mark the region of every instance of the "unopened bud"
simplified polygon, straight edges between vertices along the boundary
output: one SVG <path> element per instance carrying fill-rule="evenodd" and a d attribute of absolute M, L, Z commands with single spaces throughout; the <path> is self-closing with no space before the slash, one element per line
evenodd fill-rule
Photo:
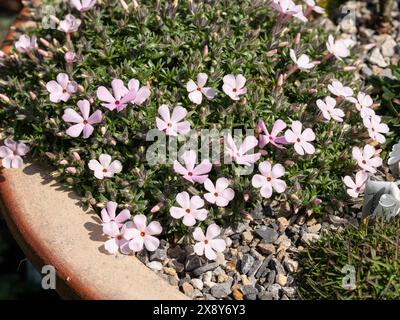
<path fill-rule="evenodd" d="M 52 58 L 53 57 L 52 53 L 46 51 L 42 49 L 38 49 L 38 53 L 44 57 L 48 58 Z"/>
<path fill-rule="evenodd" d="M 66 170 L 67 173 L 72 174 L 76 174 L 77 171 L 75 167 L 67 167 Z"/>
<path fill-rule="evenodd" d="M 55 154 L 50 152 L 47 152 L 45 153 L 47 157 L 51 159 L 55 159 L 56 157 L 56 155 Z"/>
<path fill-rule="evenodd" d="M 78 90 L 79 92 L 84 93 L 85 91 L 84 87 L 82 85 L 78 85 Z"/>
<path fill-rule="evenodd" d="M 1 99 L 4 103 L 9 104 L 11 101 L 6 95 L 2 94 L 0 94 L 0 101 Z"/>
<path fill-rule="evenodd" d="M 37 98 L 37 96 L 34 92 L 30 91 L 29 90 L 29 94 L 32 100 L 36 100 Z"/>
<path fill-rule="evenodd" d="M 65 159 L 64 159 L 60 161 L 59 164 L 64 165 L 68 165 L 69 162 Z"/>
<path fill-rule="evenodd" d="M 243 198 L 244 202 L 248 202 L 250 198 L 250 195 L 247 193 L 246 192 L 243 196 Z"/>
<path fill-rule="evenodd" d="M 296 37 L 295 38 L 294 43 L 295 45 L 299 45 L 301 40 L 301 33 L 297 33 Z"/>
<path fill-rule="evenodd" d="M 203 48 L 203 55 L 206 56 L 208 55 L 209 51 L 208 45 L 205 45 Z"/>
<path fill-rule="evenodd" d="M 105 127 L 101 127 L 100 131 L 103 136 L 106 134 L 107 130 L 107 128 Z"/>
<path fill-rule="evenodd" d="M 268 51 L 267 53 L 266 51 L 266 56 L 269 57 L 273 56 L 273 55 L 277 54 L 278 50 L 276 49 L 275 49 Z"/>
<path fill-rule="evenodd" d="M 282 87 L 284 82 L 284 74 L 280 74 L 278 78 L 277 85 L 278 87 Z"/>
<path fill-rule="evenodd" d="M 81 159 L 81 158 L 78 152 L 74 151 L 72 153 L 73 158 L 75 159 L 73 160 L 80 161 Z"/>
<path fill-rule="evenodd" d="M 157 212 L 164 207 L 164 204 L 161 202 L 158 203 L 158 204 L 153 207 L 150 211 L 151 213 L 155 213 Z"/>
<path fill-rule="evenodd" d="M 317 198 L 313 200 L 313 204 L 318 206 L 319 205 L 322 203 L 322 200 L 318 198 Z"/>
<path fill-rule="evenodd" d="M 50 44 L 50 42 L 43 38 L 41 38 L 39 39 L 42 44 L 46 47 L 49 48 L 53 45 Z"/>

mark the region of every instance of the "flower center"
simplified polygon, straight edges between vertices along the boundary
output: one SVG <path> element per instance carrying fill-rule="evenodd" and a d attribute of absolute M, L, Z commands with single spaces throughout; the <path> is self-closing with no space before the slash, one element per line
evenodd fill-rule
<path fill-rule="evenodd" d="M 86 121 L 85 119 L 83 122 L 84 125 L 87 125 L 88 123 L 87 119 Z"/>
<path fill-rule="evenodd" d="M 188 174 L 189 176 L 193 176 L 193 173 L 192 172 L 188 172 Z"/>
<path fill-rule="evenodd" d="M 206 240 L 208 239 L 204 240 L 204 244 L 208 244 L 208 240 Z"/>
<path fill-rule="evenodd" d="M 185 211 L 188 215 L 191 211 L 188 207 Z"/>
<path fill-rule="evenodd" d="M 360 192 L 360 187 L 357 187 L 356 190 L 356 192 Z"/>
<path fill-rule="evenodd" d="M 123 236 L 122 235 L 118 235 L 117 238 L 117 240 L 122 240 L 123 238 Z"/>
<path fill-rule="evenodd" d="M 267 181 L 269 182 L 273 179 L 271 177 L 267 177 Z"/>
<path fill-rule="evenodd" d="M 215 192 L 214 195 L 216 197 L 220 196 L 219 195 L 218 192 Z"/>
<path fill-rule="evenodd" d="M 299 142 L 300 144 L 301 140 L 300 138 L 299 138 L 297 138 L 297 142 Z"/>
<path fill-rule="evenodd" d="M 201 91 L 201 88 L 199 87 L 197 87 L 197 91 Z"/>
<path fill-rule="evenodd" d="M 103 168 L 102 172 L 103 171 L 105 173 L 108 171 L 107 168 Z"/>
<path fill-rule="evenodd" d="M 120 103 L 119 99 L 118 101 L 117 99 L 115 102 L 116 105 L 119 105 Z"/>
<path fill-rule="evenodd" d="M 234 88 L 231 90 L 235 93 L 238 91 L 236 90 L 238 89 Z"/>
<path fill-rule="evenodd" d="M 63 92 L 64 94 L 68 92 L 67 91 L 66 89 L 63 89 Z"/>
<path fill-rule="evenodd" d="M 366 160 L 363 160 L 362 162 L 363 164 L 367 164 Z"/>
<path fill-rule="evenodd" d="M 145 232 L 141 231 L 143 232 L 140 232 L 140 236 L 143 237 L 145 236 Z"/>
<path fill-rule="evenodd" d="M 168 123 L 167 125 L 170 129 L 172 127 L 172 123 Z"/>
<path fill-rule="evenodd" d="M 275 139 L 271 136 L 269 136 L 269 140 L 271 141 Z"/>

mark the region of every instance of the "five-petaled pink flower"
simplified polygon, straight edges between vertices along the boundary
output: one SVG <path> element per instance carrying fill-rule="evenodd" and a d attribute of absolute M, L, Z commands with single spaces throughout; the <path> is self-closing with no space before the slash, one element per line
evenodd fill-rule
<path fill-rule="evenodd" d="M 280 16 L 280 20 L 281 18 L 283 23 L 285 21 L 289 18 L 294 17 L 304 22 L 308 21 L 307 20 L 303 13 L 301 5 L 297 5 L 291 0 L 273 0 L 271 1 L 270 6 L 278 12 Z"/>
<path fill-rule="evenodd" d="M 111 84 L 113 91 L 113 96 L 110 92 L 106 87 L 100 86 L 97 90 L 97 96 L 99 100 L 103 102 L 102 105 L 111 111 L 115 109 L 119 112 L 125 109 L 129 103 L 140 105 L 150 96 L 150 90 L 148 86 L 144 86 L 140 88 L 139 81 L 135 79 L 131 79 L 128 84 L 128 88 L 126 88 L 122 80 L 118 79 L 114 79 Z"/>
<path fill-rule="evenodd" d="M 200 221 L 204 221 L 207 217 L 207 210 L 203 208 L 204 204 L 204 200 L 197 196 L 193 196 L 191 199 L 187 192 L 182 192 L 177 194 L 176 200 L 181 207 L 176 207 L 174 206 L 170 208 L 170 213 L 173 218 L 178 219 L 183 218 L 183 224 L 187 226 L 193 226 L 196 222 L 196 220 Z"/>
<path fill-rule="evenodd" d="M 62 31 L 68 34 L 78 31 L 79 27 L 81 24 L 81 20 L 75 17 L 71 14 L 67 14 L 64 19 L 59 23 L 58 30 Z"/>
<path fill-rule="evenodd" d="M 228 187 L 229 183 L 228 179 L 222 177 L 217 179 L 215 186 L 209 178 L 204 183 L 205 189 L 210 192 L 204 194 L 204 198 L 210 203 L 214 204 L 214 203 L 218 206 L 223 207 L 227 206 L 230 201 L 234 199 L 235 193 L 233 189 Z"/>
<path fill-rule="evenodd" d="M 226 148 L 230 160 L 235 162 L 241 165 L 249 166 L 259 160 L 261 154 L 259 153 L 251 154 L 247 153 L 258 145 L 258 139 L 253 136 L 247 136 L 239 147 L 236 145 L 231 135 L 232 134 L 228 134 L 225 140 L 227 145 Z"/>
<path fill-rule="evenodd" d="M 374 116 L 363 118 L 363 122 L 368 131 L 370 138 L 380 143 L 384 143 L 386 140 L 385 136 L 382 134 L 385 134 L 389 132 L 389 128 L 386 124 L 381 122 L 381 117 L 376 115 L 372 115 Z"/>
<path fill-rule="evenodd" d="M 78 114 L 75 110 L 69 108 L 64 111 L 63 120 L 72 123 L 77 123 L 70 127 L 66 132 L 69 136 L 73 137 L 77 137 L 83 132 L 83 138 L 87 138 L 90 137 L 94 130 L 93 124 L 101 123 L 102 119 L 102 112 L 99 110 L 95 111 L 91 116 L 90 113 L 90 104 L 88 100 L 80 100 L 77 104 L 81 112 L 82 116 Z"/>
<path fill-rule="evenodd" d="M 374 156 L 376 152 L 375 148 L 369 144 L 365 145 L 362 151 L 361 150 L 361 149 L 357 147 L 353 147 L 352 151 L 352 155 L 353 159 L 357 161 L 357 163 L 364 171 L 372 173 L 376 173 L 376 168 L 381 166 L 383 161 L 382 160 L 379 156 Z"/>
<path fill-rule="evenodd" d="M 62 101 L 67 102 L 73 93 L 77 91 L 78 84 L 74 81 L 70 81 L 68 74 L 64 73 L 57 74 L 57 81 L 52 80 L 46 84 L 46 88 L 50 94 L 50 101 L 56 103 Z"/>
<path fill-rule="evenodd" d="M 329 34 L 328 39 L 326 43 L 327 50 L 334 56 L 338 59 L 341 60 L 346 57 L 350 55 L 350 52 L 349 48 L 353 43 L 352 39 L 335 40 L 333 36 Z"/>
<path fill-rule="evenodd" d="M 158 112 L 161 118 L 157 117 L 156 120 L 157 127 L 160 131 L 164 131 L 168 135 L 174 136 L 178 136 L 178 134 L 187 134 L 190 130 L 190 122 L 186 121 L 181 121 L 187 116 L 187 110 L 179 105 L 174 108 L 171 115 L 169 108 L 167 105 L 164 104 L 159 107 Z"/>
<path fill-rule="evenodd" d="M 115 225 L 119 228 L 121 228 L 124 222 L 125 223 L 131 216 L 130 211 L 126 209 L 122 210 L 117 216 L 116 214 L 116 210 L 118 205 L 117 203 L 112 201 L 108 201 L 106 204 L 106 208 L 102 208 L 101 215 L 103 224 L 103 233 L 108 234 L 109 234 L 112 228 L 115 228 L 111 225 Z"/>
<path fill-rule="evenodd" d="M 96 3 L 96 0 L 70 0 L 71 5 L 77 9 L 78 11 L 83 12 L 90 10 Z"/>
<path fill-rule="evenodd" d="M 216 94 L 215 90 L 209 87 L 205 87 L 208 78 L 207 74 L 203 73 L 199 73 L 197 76 L 197 85 L 193 80 L 189 80 L 186 86 L 187 90 L 189 93 L 189 99 L 194 103 L 200 105 L 202 101 L 202 99 L 203 93 L 206 98 L 210 100 L 214 98 Z"/>
<path fill-rule="evenodd" d="M 343 117 L 345 116 L 344 112 L 340 109 L 336 107 L 336 100 L 329 96 L 328 95 L 325 99 L 325 103 L 323 100 L 319 99 L 316 101 L 316 103 L 318 107 L 321 111 L 323 116 L 326 120 L 331 120 L 331 118 L 339 122 L 343 122 Z"/>
<path fill-rule="evenodd" d="M 159 239 L 154 236 L 159 234 L 162 232 L 162 228 L 161 224 L 157 221 L 152 221 L 147 226 L 147 219 L 145 215 L 141 214 L 133 217 L 133 223 L 128 226 L 127 230 L 124 234 L 125 239 L 129 240 L 129 247 L 132 251 L 137 252 L 141 251 L 144 245 L 147 251 L 154 251 L 158 248 L 160 243 Z"/>
<path fill-rule="evenodd" d="M 238 100 L 240 99 L 239 95 L 246 94 L 247 90 L 245 87 L 246 79 L 243 75 L 240 74 L 236 76 L 235 76 L 231 74 L 224 76 L 223 81 L 224 82 L 223 87 L 223 91 L 233 100 Z"/>
<path fill-rule="evenodd" d="M 328 85 L 328 90 L 333 94 L 336 96 L 341 97 L 351 102 L 356 103 L 357 101 L 353 96 L 353 90 L 349 87 L 344 86 L 340 81 L 335 80 L 331 82 L 333 83 Z"/>
<path fill-rule="evenodd" d="M 281 193 L 285 191 L 287 186 L 285 181 L 280 179 L 285 173 L 284 167 L 280 164 L 275 164 L 273 167 L 269 161 L 264 161 L 259 164 L 259 170 L 261 174 L 254 175 L 252 179 L 252 183 L 253 187 L 257 188 L 261 188 L 260 192 L 262 197 L 269 198 L 272 196 L 273 188 L 276 192 Z"/>
<path fill-rule="evenodd" d="M 349 189 L 347 189 L 347 193 L 352 197 L 356 198 L 358 197 L 360 193 L 364 192 L 365 186 L 365 184 L 368 178 L 368 174 L 364 171 L 361 171 L 357 172 L 355 177 L 355 181 L 354 182 L 350 176 L 346 176 L 342 179 L 345 184 Z"/>
<path fill-rule="evenodd" d="M 102 179 L 106 177 L 113 177 L 115 173 L 120 173 L 122 170 L 122 165 L 120 161 L 116 160 L 112 161 L 112 159 L 110 155 L 106 154 L 101 154 L 99 157 L 99 161 L 95 160 L 94 159 L 90 160 L 88 165 L 90 169 L 94 171 L 95 178 Z"/>
<path fill-rule="evenodd" d="M 308 154 L 314 154 L 315 150 L 314 146 L 309 142 L 315 140 L 315 134 L 311 128 L 305 129 L 302 133 L 302 123 L 299 121 L 294 121 L 291 126 L 291 131 L 289 128 L 285 133 L 285 137 L 288 142 L 294 144 L 294 147 L 297 153 L 301 155 Z"/>
<path fill-rule="evenodd" d="M 357 109 L 360 113 L 361 118 L 370 117 L 374 115 L 375 115 L 375 111 L 371 108 L 373 104 L 373 101 L 369 94 L 368 96 L 363 92 L 359 92 L 357 96 L 357 100 L 355 103 L 355 105 Z"/>
<path fill-rule="evenodd" d="M 4 142 L 4 146 L 0 146 L 0 158 L 2 158 L 2 166 L 5 168 L 21 168 L 23 165 L 23 161 L 22 156 L 25 156 L 29 152 L 29 148 L 26 144 L 22 143 L 18 143 L 8 138 Z"/>
<path fill-rule="evenodd" d="M 206 236 L 200 227 L 195 228 L 193 233 L 193 237 L 197 242 L 193 248 L 195 253 L 201 257 L 204 253 L 208 260 L 216 260 L 217 256 L 216 252 L 221 253 L 226 249 L 226 244 L 225 240 L 221 239 L 215 239 L 220 235 L 221 231 L 220 227 L 215 224 L 212 224 L 207 227 Z"/>
<path fill-rule="evenodd" d="M 295 65 L 301 70 L 308 70 L 314 67 L 316 65 L 312 63 L 311 63 L 309 58 L 307 55 L 303 54 L 298 58 L 297 58 L 294 50 L 292 49 L 290 49 L 290 56 Z"/>
<path fill-rule="evenodd" d="M 132 251 L 129 247 L 129 242 L 124 236 L 129 228 L 134 222 L 128 222 L 120 228 L 115 224 L 110 224 L 109 227 L 104 230 L 105 234 L 112 238 L 105 242 L 104 247 L 110 254 L 114 254 L 118 252 L 118 248 L 122 254 L 128 254 Z"/>
<path fill-rule="evenodd" d="M 276 120 L 273 126 L 271 133 L 270 134 L 266 127 L 264 121 L 260 120 L 258 123 L 258 129 L 262 131 L 265 134 L 260 134 L 259 137 L 259 147 L 262 148 L 269 143 L 270 143 L 279 148 L 285 148 L 281 145 L 288 144 L 284 136 L 279 136 L 278 138 L 278 134 L 283 131 L 286 127 L 287 126 L 285 122 L 280 119 L 279 119 L 277 120 Z"/>
<path fill-rule="evenodd" d="M 174 171 L 180 174 L 187 180 L 193 183 L 203 183 L 208 178 L 208 174 L 212 168 L 212 164 L 205 158 L 199 165 L 195 166 L 197 158 L 196 151 L 190 150 L 183 153 L 182 158 L 185 164 L 185 167 L 180 164 L 177 160 L 174 160 Z"/>
<path fill-rule="evenodd" d="M 37 40 L 36 36 L 28 37 L 30 36 L 23 34 L 25 35 L 21 35 L 19 39 L 15 44 L 15 46 L 16 50 L 22 53 L 29 53 L 33 51 L 38 49 Z"/>

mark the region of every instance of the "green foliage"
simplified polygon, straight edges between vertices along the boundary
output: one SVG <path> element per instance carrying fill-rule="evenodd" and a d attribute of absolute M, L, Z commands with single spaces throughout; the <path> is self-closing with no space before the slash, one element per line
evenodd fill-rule
<path fill-rule="evenodd" d="M 350 225 L 341 232 L 328 232 L 317 242 L 312 244 L 301 254 L 300 259 L 301 270 L 298 275 L 300 296 L 304 299 L 330 299 L 334 300 L 361 299 L 400 299 L 400 218 L 392 219 L 389 223 L 380 218 L 375 218 L 370 225 L 363 225 L 358 229 Z M 348 265 L 355 267 L 356 287 L 352 290 L 342 288 L 342 280 L 349 273 L 341 269 Z"/>
<path fill-rule="evenodd" d="M 26 141 L 33 149 L 34 159 L 47 160 L 56 168 L 52 175 L 84 197 L 83 203 L 103 203 L 107 200 L 113 200 L 135 213 L 149 214 L 151 208 L 160 202 L 162 209 L 155 216 L 165 225 L 169 225 L 168 233 L 181 232 L 183 227 L 180 222 L 170 220 L 169 211 L 177 193 L 187 190 L 190 185 L 174 173 L 170 164 L 151 166 L 146 162 L 146 149 L 151 143 L 144 140 L 147 130 L 154 128 L 158 107 L 164 103 L 171 105 L 181 103 L 188 109 L 193 128 L 242 129 L 254 129 L 259 119 L 263 119 L 270 130 L 276 119 L 281 119 L 289 124 L 294 120 L 301 120 L 305 127 L 312 127 L 317 137 L 314 143 L 317 150 L 315 155 L 299 157 L 290 147 L 281 151 L 267 146 L 268 154 L 260 159 L 281 163 L 291 160 L 291 164 L 286 165 L 288 188 L 285 193 L 273 196 L 276 204 L 288 203 L 302 210 L 311 209 L 316 213 L 322 212 L 337 213 L 343 211 L 346 203 L 350 203 L 340 178 L 355 171 L 355 164 L 351 159 L 351 147 L 362 142 L 362 123 L 352 104 L 345 101 L 339 105 L 346 113 L 346 125 L 321 120 L 315 101 L 328 95 L 327 85 L 335 78 L 357 91 L 361 85 L 353 79 L 352 73 L 343 71 L 349 63 L 332 59 L 322 63 L 308 73 L 298 72 L 288 78 L 281 89 L 277 87 L 277 75 L 286 71 L 290 64 L 289 49 L 294 48 L 298 55 L 305 53 L 315 60 L 320 59 L 326 54 L 325 43 L 328 35 L 314 21 L 307 24 L 290 22 L 287 29 L 274 32 L 276 14 L 261 0 L 230 1 L 226 0 L 205 0 L 191 12 L 187 1 L 180 1 L 176 9 L 172 1 L 140 1 L 138 8 L 127 15 L 116 1 L 109 0 L 82 15 L 83 22 L 77 34 L 72 35 L 73 49 L 80 57 L 70 76 L 85 88 L 85 93 L 73 97 L 66 103 L 52 104 L 44 85 L 65 70 L 64 52 L 72 48 L 65 40 L 65 34 L 57 30 L 42 29 L 42 8 L 32 8 L 31 16 L 37 23 L 28 33 L 43 37 L 53 44 L 45 49 L 53 54 L 53 58 L 39 57 L 38 63 L 15 51 L 0 66 L 0 91 L 11 98 L 12 103 L 0 110 L 0 124 L 4 129 L 2 137 L 12 136 L 18 140 Z M 260 204 L 271 205 L 271 200 L 261 199 L 258 191 L 251 187 L 251 176 L 236 177 L 232 164 L 212 169 L 211 178 L 214 182 L 219 175 L 228 177 L 236 193 L 235 199 L 227 209 L 210 208 L 210 219 L 222 222 L 240 219 L 242 213 Z M 99 85 L 109 87 L 113 78 L 119 78 L 126 82 L 135 77 L 142 83 L 151 83 L 152 95 L 144 107 L 130 106 L 120 113 L 108 111 L 101 107 L 95 93 Z M 94 98 L 92 109 L 101 109 L 105 114 L 105 135 L 96 125 L 94 134 L 88 139 L 66 137 L 65 130 L 70 126 L 61 119 L 66 107 L 76 108 L 76 101 L 89 97 Z M 199 107 L 189 101 L 185 83 L 202 71 L 209 75 L 208 85 L 219 90 L 216 99 L 205 102 Z M 101 153 L 106 153 L 123 163 L 123 172 L 113 178 L 99 181 L 86 166 L 90 159 L 97 159 Z M 230 73 L 242 73 L 248 80 L 246 84 L 248 94 L 238 102 L 234 102 L 222 92 L 222 77 Z M 67 2 L 44 1 L 55 4 L 56 16 L 62 19 L 69 10 Z M 77 174 L 67 174 L 62 160 L 77 169 Z M 73 151 L 78 151 L 83 161 L 75 161 L 72 156 Z M 245 192 L 251 196 L 247 204 L 242 200 Z M 277 48 L 277 53 L 271 57 L 265 53 Z M 204 191 L 201 186 L 196 185 L 193 193 Z M 321 205 L 312 204 L 317 197 L 323 201 Z M 294 42 L 298 33 L 302 33 L 300 43 Z M 34 92 L 38 98 L 33 101 L 28 92 Z"/>

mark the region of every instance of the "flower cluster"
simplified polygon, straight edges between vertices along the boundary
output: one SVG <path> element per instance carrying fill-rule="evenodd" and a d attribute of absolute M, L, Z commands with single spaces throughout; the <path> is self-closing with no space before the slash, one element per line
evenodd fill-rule
<path fill-rule="evenodd" d="M 14 79 L 0 82 L 1 100 L 5 102 L 5 112 L 1 113 L 1 121 L 11 127 L 2 134 L 7 138 L 0 150 L 3 167 L 20 168 L 30 145 L 36 155 L 45 155 L 57 168 L 52 174 L 84 195 L 84 201 L 101 210 L 104 234 L 111 238 L 104 245 L 109 253 L 127 253 L 157 249 L 161 233 L 171 240 L 176 233 L 189 233 L 196 254 L 215 260 L 225 248 L 220 225 L 257 206 L 287 203 L 291 210 L 322 210 L 322 205 L 330 207 L 331 199 L 343 191 L 342 176 L 353 170 L 356 165 L 360 167 L 354 178 L 346 175 L 343 180 L 351 197 L 361 194 L 369 174 L 374 174 L 382 163 L 375 145 L 384 143 L 389 129 L 375 113 L 373 100 L 356 85 L 348 87 L 351 75 L 345 72 L 347 58 L 353 44 L 349 39 L 326 37 L 321 31 L 302 27 L 312 12 L 323 13 L 313 0 L 308 0 L 302 5 L 290 0 L 272 0 L 266 12 L 277 19 L 255 19 L 251 14 L 243 24 L 236 24 L 220 13 L 232 14 L 255 11 L 249 1 L 216 1 L 215 8 L 209 5 L 188 7 L 179 4 L 175 11 L 167 10 L 169 4 L 160 3 L 160 9 L 171 14 L 145 14 L 148 5 L 119 1 L 123 9 L 93 0 L 73 0 L 60 6 L 51 20 L 58 25 L 50 34 L 39 28 L 35 34 L 22 35 L 16 43 L 14 57 L 1 59 L 0 66 L 12 74 L 16 61 L 21 69 Z M 146 154 L 151 149 L 145 135 L 154 130 L 181 147 L 172 161 L 154 165 L 148 163 Z M 218 145 L 223 150 L 216 161 L 185 142 L 190 133 L 200 134 L 203 129 L 225 132 L 209 143 Z M 175 28 L 170 28 L 168 19 L 174 19 Z M 27 79 L 17 79 L 23 74 L 30 74 Z M 123 210 L 117 215 L 117 201 Z M 360 142 L 368 134 L 369 140 Z M 241 176 L 237 172 L 250 172 Z"/>

